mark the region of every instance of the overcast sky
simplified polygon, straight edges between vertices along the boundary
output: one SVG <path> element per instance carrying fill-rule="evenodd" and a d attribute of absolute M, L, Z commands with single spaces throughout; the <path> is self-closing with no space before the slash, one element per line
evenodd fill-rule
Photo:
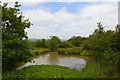
<path fill-rule="evenodd" d="M 91 34 L 97 27 L 96 23 L 100 21 L 103 23 L 105 29 L 114 29 L 116 25 L 118 22 L 118 3 L 116 2 L 98 2 L 100 1 L 94 2 L 89 2 L 85 1 L 83 2 L 41 2 L 21 2 L 22 6 L 20 8 L 24 15 L 26 19 L 30 19 L 30 22 L 33 23 L 33 27 L 32 25 L 29 29 L 26 29 L 29 38 L 49 38 L 49 36 L 54 36 L 52 35 L 58 36 L 62 39 L 67 39 L 73 36 L 87 36 Z M 77 1 L 75 0 L 70 0 L 73 1 Z M 92 1 L 94 0 L 90 0 Z M 10 5 L 11 7 L 11 4 Z"/>

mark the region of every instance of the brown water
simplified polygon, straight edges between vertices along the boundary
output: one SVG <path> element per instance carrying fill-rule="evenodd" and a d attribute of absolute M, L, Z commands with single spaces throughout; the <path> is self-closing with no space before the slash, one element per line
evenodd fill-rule
<path fill-rule="evenodd" d="M 20 68 L 26 67 L 32 65 L 54 65 L 65 66 L 70 68 L 79 70 L 85 66 L 86 60 L 80 56 L 70 55 L 61 55 L 57 53 L 53 52 L 51 53 L 41 54 L 41 55 L 34 59 L 30 62 L 28 62 L 21 66 L 16 69 L 22 69 Z"/>

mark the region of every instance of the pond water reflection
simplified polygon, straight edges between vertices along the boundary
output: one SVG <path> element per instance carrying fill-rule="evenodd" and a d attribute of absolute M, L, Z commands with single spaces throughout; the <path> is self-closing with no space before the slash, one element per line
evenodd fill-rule
<path fill-rule="evenodd" d="M 34 59 L 30 62 L 28 62 L 21 66 L 16 69 L 22 69 L 20 68 L 26 67 L 32 65 L 54 65 L 65 66 L 70 68 L 79 70 L 85 66 L 86 62 L 86 60 L 80 56 L 76 55 L 78 56 L 74 55 L 61 55 L 55 52 L 50 53 L 42 54 L 41 55 Z"/>

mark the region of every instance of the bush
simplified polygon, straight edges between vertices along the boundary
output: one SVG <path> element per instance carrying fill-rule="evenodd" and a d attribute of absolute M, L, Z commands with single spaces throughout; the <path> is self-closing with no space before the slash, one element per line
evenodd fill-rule
<path fill-rule="evenodd" d="M 101 54 L 103 54 L 103 58 L 102 63 L 105 65 L 109 66 L 116 65 L 117 67 L 118 63 L 118 59 L 119 59 L 118 55 L 120 55 L 120 52 L 116 52 L 112 50 L 108 50 L 103 53 Z"/>
<path fill-rule="evenodd" d="M 79 55 L 84 51 L 79 47 L 75 47 L 71 48 L 59 48 L 58 53 L 60 54 L 69 55 L 67 54 L 72 55 Z"/>
<path fill-rule="evenodd" d="M 60 42 L 59 48 L 71 48 L 72 46 L 72 44 L 71 43 L 67 41 L 62 41 L 64 42 Z"/>
<path fill-rule="evenodd" d="M 31 51 L 33 57 L 37 55 L 43 54 L 49 52 L 51 50 L 44 48 L 35 48 L 35 49 Z"/>

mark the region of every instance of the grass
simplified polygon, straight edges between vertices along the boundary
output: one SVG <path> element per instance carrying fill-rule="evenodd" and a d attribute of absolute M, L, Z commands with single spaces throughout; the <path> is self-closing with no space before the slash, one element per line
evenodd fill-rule
<path fill-rule="evenodd" d="M 58 66 L 53 65 L 55 66 L 51 65 L 53 66 L 49 65 L 38 65 L 40 66 L 37 65 L 35 66 L 31 66 L 24 68 L 23 69 L 10 72 L 3 74 L 3 78 L 79 78 L 80 76 L 80 72 L 76 70 L 67 68 L 68 67 Z"/>
<path fill-rule="evenodd" d="M 35 49 L 31 50 L 32 55 L 35 56 L 49 52 L 50 50 L 46 48 L 33 48 Z"/>
<path fill-rule="evenodd" d="M 64 55 L 82 55 L 86 56 L 89 55 L 88 52 L 84 50 L 83 52 L 83 49 L 80 47 L 73 47 L 71 48 L 60 48 L 58 49 L 58 53 Z"/>
<path fill-rule="evenodd" d="M 8 78 L 118 78 L 118 74 L 117 76 L 108 76 L 108 67 L 107 69 L 99 66 L 99 64 L 95 62 L 88 61 L 87 65 L 82 69 L 80 71 L 73 69 L 71 69 L 67 67 L 54 65 L 39 65 L 31 66 L 23 68 L 20 70 L 10 71 L 6 73 L 3 73 L 3 79 Z"/>

